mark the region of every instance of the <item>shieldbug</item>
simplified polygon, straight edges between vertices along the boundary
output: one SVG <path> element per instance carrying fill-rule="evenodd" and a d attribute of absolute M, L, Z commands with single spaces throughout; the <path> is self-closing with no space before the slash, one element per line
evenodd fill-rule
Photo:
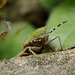
<path fill-rule="evenodd" d="M 58 36 L 56 36 L 49 40 L 48 39 L 49 34 L 51 33 L 57 28 L 61 25 L 67 22 L 68 21 L 65 21 L 59 24 L 51 31 L 46 33 L 46 27 L 43 27 L 38 29 L 34 32 L 24 41 L 23 48 L 22 52 L 17 55 L 18 56 L 20 57 L 25 56 L 32 54 L 36 55 L 37 56 L 36 54 L 41 51 L 43 47 L 44 47 L 49 43 L 57 38 L 59 39 L 60 48 L 61 52 L 63 49 L 61 43 L 60 37 Z M 53 49 L 53 51 L 54 51 L 54 50 Z"/>

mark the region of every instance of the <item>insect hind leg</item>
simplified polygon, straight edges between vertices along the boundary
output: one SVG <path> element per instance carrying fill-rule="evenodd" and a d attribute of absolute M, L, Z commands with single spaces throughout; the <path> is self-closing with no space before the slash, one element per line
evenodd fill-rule
<path fill-rule="evenodd" d="M 54 37 L 45 43 L 46 44 L 47 44 L 53 41 L 57 38 L 59 39 L 60 49 L 62 52 L 63 50 L 60 38 L 59 36 L 56 36 Z"/>

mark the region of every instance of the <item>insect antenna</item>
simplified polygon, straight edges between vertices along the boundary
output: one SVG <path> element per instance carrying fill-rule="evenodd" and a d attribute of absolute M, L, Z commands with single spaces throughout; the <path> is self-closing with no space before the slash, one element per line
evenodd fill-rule
<path fill-rule="evenodd" d="M 47 37 L 49 34 L 50 33 L 51 33 L 58 28 L 58 27 L 67 22 L 68 21 L 65 21 L 59 24 L 54 28 L 53 29 L 53 30 L 47 33 Z"/>

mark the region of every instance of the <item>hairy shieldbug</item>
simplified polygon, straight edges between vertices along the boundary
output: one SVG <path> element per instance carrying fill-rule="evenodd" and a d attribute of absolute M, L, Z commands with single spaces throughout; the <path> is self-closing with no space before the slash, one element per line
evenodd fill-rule
<path fill-rule="evenodd" d="M 40 52 L 42 49 L 44 47 L 49 43 L 57 38 L 59 39 L 60 48 L 61 52 L 63 49 L 61 43 L 60 37 L 58 36 L 56 36 L 49 40 L 48 39 L 49 34 L 53 32 L 56 28 L 63 24 L 67 22 L 68 21 L 65 21 L 55 27 L 52 31 L 46 33 L 46 27 L 43 27 L 38 29 L 34 32 L 24 41 L 23 48 L 22 52 L 17 55 L 18 56 L 20 57 L 25 56 L 32 54 L 36 55 L 37 57 L 36 53 Z M 53 51 L 54 51 L 54 50 L 53 49 Z"/>

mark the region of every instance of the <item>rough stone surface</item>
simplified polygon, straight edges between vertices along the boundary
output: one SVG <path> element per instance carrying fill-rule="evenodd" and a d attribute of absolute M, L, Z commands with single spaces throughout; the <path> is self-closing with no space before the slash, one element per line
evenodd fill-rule
<path fill-rule="evenodd" d="M 40 58 L 41 59 L 38 59 L 34 56 L 33 55 L 24 57 L 15 57 L 11 59 L 6 61 L 0 62 L 0 75 L 75 75 L 75 49 L 71 49 L 73 50 L 69 50 L 60 52 L 50 53 L 46 53 L 38 55 Z"/>

